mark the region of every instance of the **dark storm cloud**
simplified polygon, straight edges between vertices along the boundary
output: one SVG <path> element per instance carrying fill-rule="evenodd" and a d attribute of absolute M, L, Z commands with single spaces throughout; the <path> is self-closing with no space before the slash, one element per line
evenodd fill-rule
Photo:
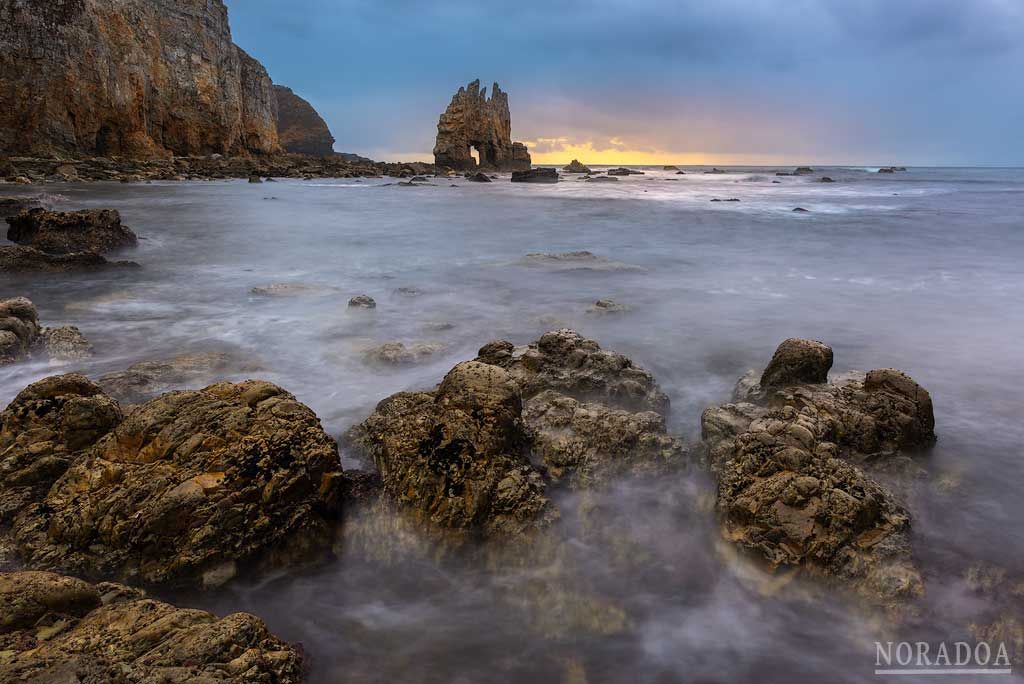
<path fill-rule="evenodd" d="M 1024 163 L 1024 96 L 1018 79 L 1024 64 L 1024 4 L 1018 0 L 824 0 L 684 2 L 629 1 L 557 2 L 345 2 L 322 0 L 230 0 L 235 40 L 266 63 L 276 81 L 292 86 L 319 107 L 338 139 L 338 148 L 375 154 L 424 153 L 431 149 L 436 118 L 456 88 L 474 78 L 500 82 L 511 94 L 515 137 L 608 145 L 615 139 L 626 149 L 747 156 L 752 159 L 779 155 L 819 161 L 930 163 Z"/>

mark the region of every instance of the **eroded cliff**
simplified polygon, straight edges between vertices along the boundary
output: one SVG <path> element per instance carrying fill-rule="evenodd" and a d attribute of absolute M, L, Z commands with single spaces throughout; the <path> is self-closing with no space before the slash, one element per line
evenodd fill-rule
<path fill-rule="evenodd" d="M 333 154 L 333 145 L 335 140 L 326 123 L 309 102 L 297 95 L 288 87 L 276 85 L 273 87 L 277 103 L 277 128 L 280 142 L 287 152 L 317 156 L 325 156 Z"/>
<path fill-rule="evenodd" d="M 149 157 L 168 155 L 270 153 L 281 151 L 276 126 L 276 99 L 267 70 L 233 43 L 223 0 L 3 0 L 0 9 L 0 152 Z"/>

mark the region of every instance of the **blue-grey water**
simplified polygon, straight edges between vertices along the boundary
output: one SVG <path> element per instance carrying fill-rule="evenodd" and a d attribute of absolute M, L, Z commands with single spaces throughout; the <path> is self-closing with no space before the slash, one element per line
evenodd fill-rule
<path fill-rule="evenodd" d="M 911 493 L 915 550 L 926 577 L 926 620 L 914 632 L 930 640 L 965 638 L 967 625 L 1002 602 L 973 595 L 962 580 L 967 566 L 984 561 L 1024 574 L 1024 171 L 1011 169 L 915 169 L 889 176 L 863 168 L 831 168 L 813 176 L 776 178 L 774 169 L 740 169 L 721 176 L 653 170 L 612 183 L 478 184 L 437 178 L 424 187 L 396 186 L 391 179 L 64 185 L 45 185 L 60 209 L 115 207 L 143 241 L 125 256 L 142 264 L 142 270 L 67 276 L 0 276 L 0 296 L 28 295 L 47 325 L 78 325 L 98 350 L 94 360 L 59 367 L 36 361 L 0 368 L 0 402 L 6 403 L 28 382 L 73 368 L 94 376 L 141 361 L 212 349 L 231 353 L 230 379 L 258 376 L 277 382 L 313 408 L 336 437 L 394 391 L 433 386 L 450 367 L 496 337 L 524 344 L 550 328 L 573 327 L 653 371 L 672 400 L 671 427 L 691 440 L 698 436 L 701 409 L 727 400 L 737 376 L 764 365 L 780 340 L 793 336 L 821 339 L 835 348 L 836 370 L 894 367 L 907 371 L 934 395 L 939 443 L 921 462 L 931 476 Z M 451 682 L 584 682 L 873 681 L 875 646 L 889 632 L 843 597 L 804 600 L 751 583 L 718 541 L 705 500 L 712 490 L 702 474 L 694 472 L 653 486 L 624 484 L 608 496 L 635 539 L 649 550 L 648 572 L 621 572 L 565 522 L 567 543 L 577 542 L 579 582 L 600 588 L 626 619 L 614 629 L 547 632 L 501 596 L 534 590 L 520 571 L 413 561 L 387 566 L 347 553 L 327 568 L 195 600 L 202 608 L 256 612 L 283 638 L 302 642 L 313 661 L 312 681 Z M 389 341 L 436 343 L 441 350 L 418 364 L 392 367 L 367 362 L 366 348 Z M 609 260 L 593 271 L 523 261 L 528 253 L 588 250 Z M 309 289 L 293 296 L 257 297 L 251 289 L 276 283 L 301 284 Z M 629 310 L 604 316 L 587 312 L 596 299 L 613 299 Z M 373 312 L 348 310 L 348 298 L 365 292 L 378 302 Z M 38 193 L 40 188 L 3 187 L 0 195 Z M 361 465 L 343 453 L 345 467 Z"/>

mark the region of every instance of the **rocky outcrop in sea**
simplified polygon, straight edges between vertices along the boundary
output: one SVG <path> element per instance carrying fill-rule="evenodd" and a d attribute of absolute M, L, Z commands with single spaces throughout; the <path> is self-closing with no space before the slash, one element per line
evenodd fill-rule
<path fill-rule="evenodd" d="M 525 145 L 511 140 L 511 118 L 507 94 L 494 82 L 490 98 L 486 88 L 481 89 L 479 80 L 475 80 L 466 87 L 461 87 L 439 119 L 438 132 L 434 149 L 435 164 L 439 167 L 447 167 L 457 170 L 471 170 L 477 168 L 478 164 L 471 154 L 471 148 L 475 148 L 479 155 L 479 167 L 500 170 L 522 170 L 530 168 L 531 160 Z"/>
<path fill-rule="evenodd" d="M 325 156 L 333 154 L 333 147 L 335 140 L 326 123 L 309 102 L 295 94 L 291 89 L 284 86 L 273 85 L 277 106 L 277 129 L 280 143 L 287 152 L 315 156 Z"/>

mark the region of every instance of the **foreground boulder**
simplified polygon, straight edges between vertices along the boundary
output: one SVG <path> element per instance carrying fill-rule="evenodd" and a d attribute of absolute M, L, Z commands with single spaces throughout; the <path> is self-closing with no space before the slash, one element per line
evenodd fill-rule
<path fill-rule="evenodd" d="M 70 254 L 80 252 L 94 252 L 98 254 L 137 245 L 137 237 L 131 229 L 121 223 L 120 213 L 115 210 L 86 210 L 71 212 L 50 211 L 41 208 L 28 210 L 6 219 L 10 227 L 6 237 L 12 242 L 33 247 L 50 254 Z"/>
<path fill-rule="evenodd" d="M 24 508 L 12 522 L 18 550 L 30 567 L 65 570 L 82 576 L 127 579 L 143 584 L 208 587 L 223 584 L 243 569 L 256 571 L 317 556 L 328 546 L 342 474 L 336 444 L 322 429 L 315 414 L 283 389 L 261 380 L 235 384 L 219 383 L 198 391 L 171 392 L 136 408 L 126 419 L 93 446 L 79 455 L 43 498 Z"/>
<path fill-rule="evenodd" d="M 26 572 L 0 573 L 0 682 L 74 682 L 78 684 L 106 684 L 110 682 L 272 682 L 284 684 L 302 682 L 305 668 L 302 650 L 274 637 L 260 618 L 241 612 L 221 618 L 201 610 L 184 609 L 146 597 L 143 591 L 110 582 L 92 585 L 75 578 L 44 572 Z"/>
<path fill-rule="evenodd" d="M 932 404 L 929 394 L 908 376 L 892 369 L 874 370 L 865 375 L 849 375 L 832 384 L 826 384 L 833 351 L 819 342 L 789 339 L 781 344 L 758 384 L 753 373 L 737 385 L 737 403 L 707 409 L 702 416 L 702 432 L 708 460 L 718 482 L 717 506 L 726 538 L 762 556 L 771 567 L 790 566 L 844 582 L 878 604 L 891 607 L 922 592 L 921 577 L 911 557 L 909 543 L 910 515 L 894 494 L 870 477 L 864 469 L 897 458 L 902 451 L 929 447 L 935 440 Z"/>
<path fill-rule="evenodd" d="M 557 183 L 559 179 L 557 171 L 552 168 L 537 168 L 523 171 L 513 171 L 511 178 L 511 182 L 534 183 Z"/>
<path fill-rule="evenodd" d="M 76 453 L 93 445 L 123 420 L 123 415 L 116 402 L 107 397 L 96 384 L 79 374 L 68 374 L 46 378 L 30 385 L 20 392 L 0 416 L 0 523 L 6 523 L 30 502 L 42 500 L 52 485 L 67 469 Z"/>
<path fill-rule="evenodd" d="M 83 271 L 96 271 L 111 268 L 138 268 L 139 264 L 129 261 L 120 261 L 112 262 L 95 252 L 81 252 L 66 254 L 50 254 L 30 246 L 16 245 L 14 246 L 0 246 L 0 273 L 61 273 Z"/>
<path fill-rule="evenodd" d="M 440 527 L 487 538 L 511 538 L 545 528 L 557 513 L 547 494 L 547 487 L 564 483 L 578 489 L 603 486 L 624 473 L 658 472 L 681 464 L 687 454 L 681 442 L 667 435 L 663 415 L 669 403 L 649 372 L 636 367 L 623 355 L 606 351 L 573 331 L 562 330 L 546 334 L 537 342 L 520 348 L 501 340 L 482 347 L 476 360 L 456 365 L 433 392 L 402 392 L 382 401 L 370 417 L 347 434 L 350 442 L 370 454 L 378 467 L 385 491 L 418 518 Z M 530 453 L 544 462 L 544 472 L 531 464 Z"/>

